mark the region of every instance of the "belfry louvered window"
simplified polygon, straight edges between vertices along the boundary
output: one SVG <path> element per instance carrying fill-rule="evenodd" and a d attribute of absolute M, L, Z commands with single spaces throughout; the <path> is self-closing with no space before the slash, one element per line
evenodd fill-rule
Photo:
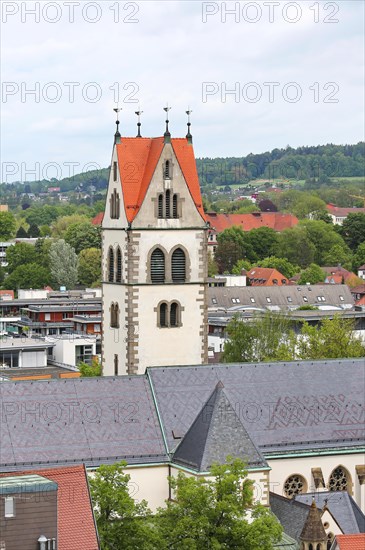
<path fill-rule="evenodd" d="M 158 199 L 158 218 L 163 218 L 163 198 L 164 200 L 163 194 L 159 194 Z"/>
<path fill-rule="evenodd" d="M 172 255 L 172 263 L 171 267 L 172 275 L 172 282 L 185 282 L 186 276 L 186 260 L 184 251 L 181 248 L 177 248 Z"/>
<path fill-rule="evenodd" d="M 171 206 L 170 202 L 171 198 L 171 194 L 169 189 L 167 189 L 165 193 L 165 216 L 166 218 L 170 218 L 171 216 Z"/>
<path fill-rule="evenodd" d="M 159 317 L 159 326 L 162 327 L 166 327 L 168 326 L 167 317 L 167 307 L 168 307 L 166 303 L 162 303 L 160 306 Z"/>
<path fill-rule="evenodd" d="M 170 165 L 170 161 L 168 160 L 167 159 L 164 165 L 164 179 L 171 179 L 171 174 L 170 170 L 171 166 Z"/>
<path fill-rule="evenodd" d="M 114 282 L 114 251 L 112 247 L 110 247 L 108 253 L 108 282 Z"/>
<path fill-rule="evenodd" d="M 120 199 L 119 194 L 114 188 L 114 190 L 111 196 L 110 203 L 110 215 L 112 219 L 119 219 L 120 215 Z"/>
<path fill-rule="evenodd" d="M 178 325 L 179 321 L 178 317 L 179 311 L 179 307 L 177 303 L 176 302 L 172 302 L 170 308 L 170 326 L 173 327 L 179 326 Z"/>
<path fill-rule="evenodd" d="M 177 194 L 174 194 L 173 197 L 173 214 L 173 218 L 178 218 L 178 199 Z"/>
<path fill-rule="evenodd" d="M 113 181 L 116 182 L 117 180 L 117 162 L 113 162 Z"/>
<path fill-rule="evenodd" d="M 120 248 L 118 247 L 117 251 L 116 268 L 117 266 L 116 273 L 116 282 L 119 283 L 122 281 L 122 254 Z"/>
<path fill-rule="evenodd" d="M 152 252 L 151 257 L 151 283 L 164 283 L 165 279 L 165 255 L 161 249 L 157 248 Z"/>

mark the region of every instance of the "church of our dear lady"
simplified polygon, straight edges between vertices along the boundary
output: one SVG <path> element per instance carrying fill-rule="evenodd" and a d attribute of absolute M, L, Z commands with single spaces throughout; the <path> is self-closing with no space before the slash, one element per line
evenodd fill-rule
<path fill-rule="evenodd" d="M 92 403 L 101 411 L 97 423 L 85 422 L 78 413 L 52 430 L 42 416 L 36 425 L 28 416 L 13 430 L 8 425 L 0 452 L 2 472 L 84 463 L 88 471 L 124 459 L 132 482 L 138 489 L 133 498 L 146 499 L 152 509 L 162 506 L 171 495 L 167 477 L 181 471 L 194 476 L 207 476 L 212 463 L 225 461 L 228 455 L 242 458 L 247 464 L 249 477 L 255 482 L 255 498 L 274 512 L 282 522 L 287 539 L 286 549 L 328 550 L 337 535 L 365 533 L 364 394 L 364 365 L 362 359 L 253 364 L 208 365 L 207 342 L 207 224 L 203 207 L 194 153 L 188 110 L 188 133 L 182 138 L 171 137 L 168 119 L 163 137 L 142 138 L 139 121 L 137 137 L 121 137 L 117 120 L 102 232 L 103 322 L 102 360 L 103 377 L 48 381 L 28 385 L 26 390 L 11 394 L 10 384 L 3 384 L 3 397 L 20 406 L 25 400 L 40 401 L 46 393 L 53 396 L 59 382 L 62 386 L 62 405 Z"/>

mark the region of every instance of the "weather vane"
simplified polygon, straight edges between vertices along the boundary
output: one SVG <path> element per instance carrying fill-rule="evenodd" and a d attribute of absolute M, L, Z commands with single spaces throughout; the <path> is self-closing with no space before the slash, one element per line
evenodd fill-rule
<path fill-rule="evenodd" d="M 140 119 L 140 117 L 143 112 L 144 111 L 140 110 L 140 106 L 138 106 L 138 111 L 135 112 L 138 118 L 137 126 L 138 128 L 138 132 L 136 137 L 142 137 L 140 131 L 141 124 Z"/>
<path fill-rule="evenodd" d="M 191 124 L 190 120 L 190 116 L 193 111 L 192 111 L 189 106 L 188 109 L 186 112 L 186 113 L 188 116 L 188 120 L 187 124 L 188 130 L 186 137 L 191 144 L 192 136 L 190 132 L 190 128 Z"/>
<path fill-rule="evenodd" d="M 166 129 L 164 135 L 164 137 L 169 139 L 171 136 L 170 132 L 169 131 L 168 124 L 169 126 L 169 110 L 171 110 L 171 107 L 168 106 L 168 102 L 166 105 L 167 106 L 162 109 L 166 112 Z"/>
<path fill-rule="evenodd" d="M 119 123 L 120 125 L 119 116 L 119 112 L 123 109 L 118 107 L 118 103 L 116 108 L 113 108 L 114 112 L 117 114 L 116 127 L 115 139 L 115 143 L 120 143 L 120 140 L 121 136 L 119 132 Z"/>

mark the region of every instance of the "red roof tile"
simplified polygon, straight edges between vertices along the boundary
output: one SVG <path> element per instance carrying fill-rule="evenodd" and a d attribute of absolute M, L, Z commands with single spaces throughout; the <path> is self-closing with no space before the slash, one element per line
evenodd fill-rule
<path fill-rule="evenodd" d="M 365 550 L 365 533 L 355 534 L 336 535 L 336 541 L 338 544 L 340 550 Z"/>
<path fill-rule="evenodd" d="M 289 284 L 288 279 L 284 276 L 277 270 L 273 268 L 266 268 L 254 267 L 246 274 L 251 283 L 251 286 L 281 286 L 284 284 Z M 285 280 L 285 283 L 282 283 L 282 280 Z M 273 281 L 276 280 L 276 283 Z"/>
<path fill-rule="evenodd" d="M 276 212 L 256 212 L 258 213 L 236 214 L 225 214 L 207 213 L 206 218 L 210 223 L 212 228 L 214 228 L 218 233 L 226 229 L 235 225 L 240 226 L 245 231 L 249 231 L 255 228 L 263 227 L 263 226 L 271 228 L 276 231 L 282 231 L 298 224 L 298 218 L 291 214 Z"/>
<path fill-rule="evenodd" d="M 99 212 L 91 221 L 91 223 L 94 225 L 101 225 L 103 220 L 104 214 L 103 212 Z"/>
<path fill-rule="evenodd" d="M 164 137 L 152 138 L 124 138 L 116 145 L 122 189 L 127 220 L 130 222 L 134 219 L 141 206 L 164 146 Z M 200 189 L 195 160 L 193 147 L 187 143 L 186 138 L 172 138 L 171 143 L 179 164 L 193 199 L 204 220 L 204 214 Z"/>
<path fill-rule="evenodd" d="M 98 550 L 99 548 L 87 481 L 86 471 L 83 465 L 69 467 L 42 469 L 29 471 L 0 474 L 0 477 L 5 477 L 19 475 L 37 474 L 58 483 L 58 499 L 57 503 L 58 507 L 58 550 L 73 550 L 77 549 L 88 550 Z"/>
<path fill-rule="evenodd" d="M 365 213 L 365 208 L 356 208 L 354 207 L 350 208 L 338 207 L 331 203 L 327 203 L 327 209 L 329 213 L 335 216 L 340 217 L 347 217 L 348 214 L 355 213 Z"/>
<path fill-rule="evenodd" d="M 14 291 L 12 290 L 0 290 L 0 300 L 2 296 L 8 299 L 14 299 Z"/>

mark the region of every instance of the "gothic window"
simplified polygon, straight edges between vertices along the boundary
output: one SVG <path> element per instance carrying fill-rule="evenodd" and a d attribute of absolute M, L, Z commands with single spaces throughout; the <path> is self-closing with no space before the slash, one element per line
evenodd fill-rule
<path fill-rule="evenodd" d="M 186 278 L 186 260 L 184 251 L 180 248 L 177 248 L 172 255 L 171 267 L 172 273 L 172 281 L 178 283 L 185 282 Z"/>
<path fill-rule="evenodd" d="M 306 487 L 307 485 L 305 480 L 302 476 L 295 474 L 287 478 L 284 485 L 284 490 L 285 494 L 288 498 L 292 498 L 296 495 L 303 493 L 301 492 L 306 492 Z"/>
<path fill-rule="evenodd" d="M 163 198 L 164 200 L 163 194 L 159 194 L 158 197 L 158 218 L 163 218 Z"/>
<path fill-rule="evenodd" d="M 173 197 L 173 218 L 178 218 L 178 199 L 177 194 L 174 194 Z"/>
<path fill-rule="evenodd" d="M 113 328 L 119 328 L 119 307 L 118 303 L 114 304 L 114 303 L 111 304 L 110 315 L 110 326 Z"/>
<path fill-rule="evenodd" d="M 153 283 L 165 283 L 165 256 L 162 250 L 157 248 L 152 252 L 151 257 L 150 267 L 151 281 Z"/>
<path fill-rule="evenodd" d="M 327 550 L 331 550 L 330 549 L 333 543 L 334 538 L 334 534 L 331 532 L 327 534 Z"/>
<path fill-rule="evenodd" d="M 310 543 L 309 546 L 309 550 L 314 550 L 313 547 L 312 543 Z"/>
<path fill-rule="evenodd" d="M 171 206 L 170 202 L 171 198 L 171 194 L 169 189 L 167 189 L 165 193 L 165 216 L 166 218 L 170 218 L 171 216 Z"/>
<path fill-rule="evenodd" d="M 113 162 L 113 181 L 116 182 L 117 180 L 117 162 Z"/>
<path fill-rule="evenodd" d="M 166 160 L 164 166 L 164 179 L 171 179 L 171 173 L 170 168 L 171 168 L 169 160 Z"/>
<path fill-rule="evenodd" d="M 179 324 L 179 307 L 178 303 L 174 302 L 172 302 L 170 308 L 170 326 L 173 327 L 177 327 Z"/>
<path fill-rule="evenodd" d="M 347 491 L 349 483 L 349 475 L 346 469 L 342 466 L 338 466 L 338 467 L 334 469 L 330 476 L 329 480 L 328 487 L 330 491 Z"/>
<path fill-rule="evenodd" d="M 160 305 L 159 314 L 159 326 L 164 328 L 168 326 L 167 317 L 167 313 L 168 309 L 167 302 L 166 304 L 165 302 Z"/>
<path fill-rule="evenodd" d="M 116 268 L 116 281 L 117 283 L 121 283 L 122 279 L 122 254 L 119 246 L 117 249 Z"/>
<path fill-rule="evenodd" d="M 119 194 L 114 188 L 114 190 L 111 196 L 110 203 L 110 215 L 112 219 L 119 219 L 120 215 L 120 199 Z"/>
<path fill-rule="evenodd" d="M 114 282 L 114 251 L 112 247 L 110 247 L 108 253 L 108 282 Z"/>

